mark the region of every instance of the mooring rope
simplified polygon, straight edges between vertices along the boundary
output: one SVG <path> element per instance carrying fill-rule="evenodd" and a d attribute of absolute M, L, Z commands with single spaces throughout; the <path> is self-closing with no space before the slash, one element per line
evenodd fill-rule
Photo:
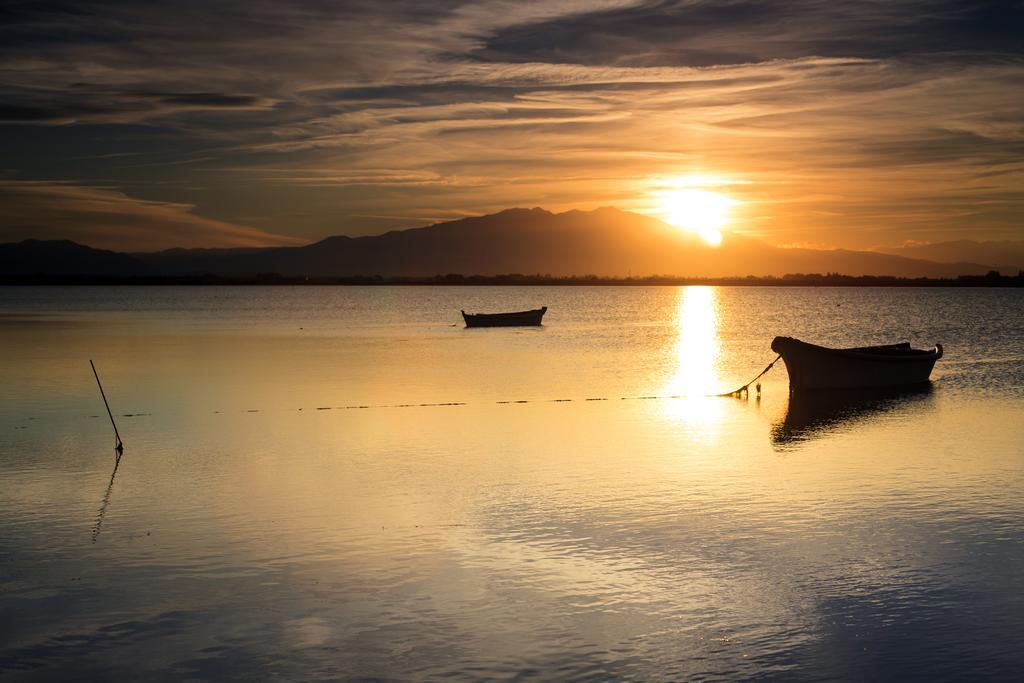
<path fill-rule="evenodd" d="M 556 403 L 610 401 L 617 400 L 625 401 L 638 400 L 668 400 L 690 398 L 725 397 L 742 397 L 749 394 L 749 387 L 771 370 L 780 359 L 780 354 L 750 381 L 735 390 L 723 393 L 625 396 L 615 397 L 557 398 L 520 399 L 510 400 L 480 401 L 476 405 L 490 404 L 495 405 L 512 405 L 536 403 Z M 445 402 L 421 402 L 386 404 L 356 404 L 340 406 L 319 406 L 308 408 L 310 412 L 316 411 L 430 407 L 467 406 L 473 403 L 460 401 L 447 401 Z M 155 414 L 148 412 L 137 412 L 118 415 L 125 418 L 149 417 Z M 238 409 L 243 413 L 253 413 L 270 412 L 258 408 Z M 33 416 L 22 418 L 23 421 L 34 421 L 40 418 Z M 301 412 L 304 408 L 287 408 L 282 410 Z M 213 410 L 212 414 L 223 414 L 233 411 Z M 28 425 L 15 425 L 15 429 L 26 429 Z M 98 418 L 101 415 L 86 415 L 81 417 Z M 760 396 L 760 383 L 756 391 Z"/>
<path fill-rule="evenodd" d="M 747 383 L 734 391 L 726 393 L 710 395 L 708 396 L 718 396 L 722 397 L 733 396 L 739 396 L 745 393 L 749 393 L 749 386 L 766 374 L 782 357 L 779 355 L 760 372 L 760 373 Z M 757 386 L 757 393 L 760 394 L 760 383 Z"/>

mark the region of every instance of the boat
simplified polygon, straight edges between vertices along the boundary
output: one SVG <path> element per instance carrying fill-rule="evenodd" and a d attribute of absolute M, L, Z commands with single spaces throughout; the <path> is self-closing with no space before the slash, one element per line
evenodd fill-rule
<path fill-rule="evenodd" d="M 935 362 L 943 356 L 942 344 L 936 344 L 931 350 L 913 349 L 908 342 L 886 345 L 838 349 L 820 346 L 789 337 L 775 337 L 770 347 L 784 359 L 789 376 L 791 389 L 854 389 L 915 386 L 927 383 Z"/>
<path fill-rule="evenodd" d="M 539 326 L 548 307 L 544 306 L 543 308 L 516 312 L 467 314 L 463 309 L 462 314 L 465 321 L 466 327 L 494 327 L 517 326 Z"/>

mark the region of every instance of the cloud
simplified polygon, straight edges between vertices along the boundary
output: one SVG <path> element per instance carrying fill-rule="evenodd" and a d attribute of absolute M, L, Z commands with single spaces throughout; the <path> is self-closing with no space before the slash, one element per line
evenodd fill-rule
<path fill-rule="evenodd" d="M 939 0 L 832 2 L 824 0 L 685 0 L 374 2 L 193 0 L 171 3 L 59 2 L 6 4 L 0 16 L 0 122 L 0 164 L 12 177 L 45 180 L 88 178 L 84 185 L 145 187 L 146 196 L 176 199 L 161 189 L 199 178 L 220 218 L 245 223 L 280 226 L 309 238 L 380 230 L 367 216 L 433 217 L 539 204 L 558 210 L 613 205 L 651 211 L 650 187 L 666 176 L 697 173 L 746 180 L 729 191 L 744 203 L 737 214 L 739 228 L 782 242 L 811 241 L 852 246 L 917 239 L 925 232 L 1006 238 L 1022 228 L 1012 216 L 1024 202 L 1021 156 L 1024 116 L 1018 94 L 1024 87 L 1024 7 L 1018 2 Z M 135 154 L 132 164 L 118 164 L 109 154 Z"/>
<path fill-rule="evenodd" d="M 248 94 L 204 92 L 159 92 L 110 89 L 97 86 L 84 87 L 80 84 L 70 84 L 54 89 L 38 87 L 30 88 L 9 87 L 3 94 L 5 101 L 0 101 L 0 122 L 21 123 L 66 124 L 81 121 L 97 121 L 127 123 L 165 118 L 183 112 L 209 110 L 248 110 L 269 109 L 278 104 L 276 100 Z"/>
<path fill-rule="evenodd" d="M 662 175 L 709 172 L 751 181 L 731 190 L 745 202 L 744 217 L 761 235 L 789 243 L 811 228 L 832 244 L 878 241 L 878 230 L 951 232 L 971 227 L 1015 229 L 981 208 L 994 201 L 1010 209 L 1023 203 L 1013 184 L 1021 182 L 1022 129 L 1012 126 L 1018 106 L 1006 84 L 1018 77 L 1016 65 L 809 58 L 723 67 L 599 67 L 541 64 L 454 67 L 443 77 L 460 83 L 450 94 L 444 82 L 391 87 L 387 97 L 354 110 L 278 128 L 274 141 L 261 143 L 261 150 L 281 153 L 263 166 L 265 183 L 374 184 L 373 168 L 399 169 L 434 186 L 416 201 L 423 214 L 436 215 L 447 204 L 484 211 L 529 201 L 563 207 L 576 201 L 609 202 L 644 210 L 644 189 Z M 374 209 L 358 197 L 350 202 L 369 214 Z M 394 184 L 394 174 L 379 174 L 379 186 Z M 462 84 L 487 81 L 473 91 Z M 344 103 L 345 92 L 331 94 Z"/>
<path fill-rule="evenodd" d="M 119 191 L 58 183 L 19 181 L 0 181 L 0 203 L 5 207 L 0 219 L 0 241 L 17 241 L 28 238 L 45 239 L 69 239 L 92 247 L 131 251 L 153 251 L 175 247 L 247 247 L 301 244 L 302 240 L 194 215 L 191 205 L 134 199 Z"/>
<path fill-rule="evenodd" d="M 1011 0 L 903 0 L 896 2 L 831 2 L 827 0 L 731 0 L 715 2 L 652 2 L 591 12 L 525 25 L 508 25 L 487 38 L 474 54 L 482 60 L 500 62 L 536 62 L 662 66 L 682 65 L 699 66 L 759 62 L 808 56 L 882 58 L 930 53 L 972 52 L 976 55 L 1020 52 L 1022 7 Z"/>

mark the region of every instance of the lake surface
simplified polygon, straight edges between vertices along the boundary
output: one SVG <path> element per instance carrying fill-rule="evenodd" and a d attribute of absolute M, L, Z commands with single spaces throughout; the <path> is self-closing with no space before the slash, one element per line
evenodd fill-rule
<path fill-rule="evenodd" d="M 455 287 L 0 288 L 0 679 L 564 679 L 1019 680 L 1024 655 L 1024 291 L 989 289 Z M 781 361 L 746 399 L 704 397 L 741 386 L 774 359 L 769 343 L 776 334 L 841 346 L 908 340 L 918 347 L 945 346 L 929 391 L 862 400 L 827 397 L 791 403 Z M 458 313 L 549 306 L 542 329 L 466 329 Z M 127 449 L 115 467 L 114 438 L 88 360 L 95 360 Z"/>

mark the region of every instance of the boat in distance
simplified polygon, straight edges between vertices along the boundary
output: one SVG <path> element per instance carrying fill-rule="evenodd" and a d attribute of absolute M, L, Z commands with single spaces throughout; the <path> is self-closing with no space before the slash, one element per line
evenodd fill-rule
<path fill-rule="evenodd" d="M 518 326 L 539 326 L 548 307 L 544 306 L 538 309 L 514 312 L 496 313 L 485 314 L 487 313 L 467 314 L 463 309 L 462 314 L 467 327 L 495 327 Z"/>
<path fill-rule="evenodd" d="M 887 387 L 907 387 L 927 383 L 935 362 L 944 355 L 941 343 L 929 350 L 913 349 L 908 342 L 886 345 L 839 349 L 819 346 L 788 337 L 775 337 L 770 347 L 781 356 L 785 363 L 789 377 L 791 389 L 857 389 Z"/>

